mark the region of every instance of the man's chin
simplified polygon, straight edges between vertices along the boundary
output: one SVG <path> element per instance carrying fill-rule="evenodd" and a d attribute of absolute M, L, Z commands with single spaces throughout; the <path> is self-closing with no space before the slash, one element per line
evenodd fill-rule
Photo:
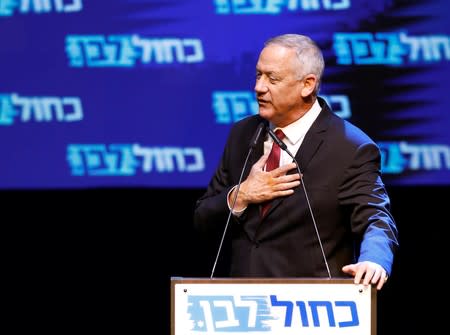
<path fill-rule="evenodd" d="M 270 119 L 273 114 L 271 110 L 266 108 L 259 108 L 259 115 L 263 118 L 269 120 L 270 120 Z"/>

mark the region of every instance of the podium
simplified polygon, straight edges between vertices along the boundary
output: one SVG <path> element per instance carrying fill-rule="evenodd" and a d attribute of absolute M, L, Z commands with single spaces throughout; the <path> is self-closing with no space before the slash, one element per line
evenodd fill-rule
<path fill-rule="evenodd" d="M 372 286 L 354 285 L 353 279 L 279 278 L 193 278 L 171 277 L 171 335 L 203 335 L 224 334 L 240 335 L 244 334 L 259 335 L 288 335 L 292 334 L 313 335 L 376 335 L 376 288 Z"/>

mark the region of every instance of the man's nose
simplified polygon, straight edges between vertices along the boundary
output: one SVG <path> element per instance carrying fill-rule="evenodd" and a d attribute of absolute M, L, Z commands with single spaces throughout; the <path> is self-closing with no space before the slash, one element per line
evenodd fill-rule
<path fill-rule="evenodd" d="M 267 86 L 264 81 L 265 80 L 260 79 L 256 81 L 255 86 L 254 88 L 255 92 L 262 93 L 267 92 Z"/>

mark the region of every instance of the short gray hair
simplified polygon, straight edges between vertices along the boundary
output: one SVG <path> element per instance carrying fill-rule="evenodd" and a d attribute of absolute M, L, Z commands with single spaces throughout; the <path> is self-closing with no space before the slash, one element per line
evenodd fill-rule
<path fill-rule="evenodd" d="M 299 61 L 301 65 L 299 76 L 301 78 L 308 74 L 314 74 L 318 79 L 315 89 L 315 94 L 318 93 L 324 70 L 325 64 L 322 52 L 316 43 L 308 36 L 297 34 L 284 34 L 268 39 L 264 44 L 265 46 L 274 45 L 278 45 L 295 50 Z"/>

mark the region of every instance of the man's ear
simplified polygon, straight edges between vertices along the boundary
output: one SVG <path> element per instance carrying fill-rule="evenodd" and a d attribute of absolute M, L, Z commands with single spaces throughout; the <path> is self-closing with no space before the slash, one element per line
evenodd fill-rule
<path fill-rule="evenodd" d="M 304 86 L 301 91 L 301 94 L 303 98 L 304 98 L 311 95 L 314 91 L 316 86 L 317 81 L 317 77 L 313 74 L 309 74 L 305 76 L 302 81 Z"/>

